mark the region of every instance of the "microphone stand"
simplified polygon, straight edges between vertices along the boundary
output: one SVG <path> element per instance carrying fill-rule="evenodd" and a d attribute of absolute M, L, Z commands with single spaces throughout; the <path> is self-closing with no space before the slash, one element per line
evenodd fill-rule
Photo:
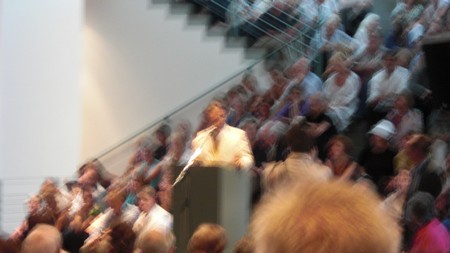
<path fill-rule="evenodd" d="M 212 131 L 214 131 L 216 128 L 217 127 L 213 125 L 202 131 L 206 134 L 203 142 L 195 151 L 192 155 L 189 160 L 176 179 L 172 186 L 173 187 L 181 181 L 184 177 L 187 171 L 193 164 L 196 158 L 202 153 L 202 149 L 205 144 L 207 140 L 207 139 L 206 135 L 210 135 Z"/>
<path fill-rule="evenodd" d="M 193 165 L 194 161 L 200 154 L 202 150 L 201 148 L 198 148 L 193 154 L 187 163 L 178 176 L 172 186 L 173 187 L 181 181 L 184 177 L 189 168 Z"/>

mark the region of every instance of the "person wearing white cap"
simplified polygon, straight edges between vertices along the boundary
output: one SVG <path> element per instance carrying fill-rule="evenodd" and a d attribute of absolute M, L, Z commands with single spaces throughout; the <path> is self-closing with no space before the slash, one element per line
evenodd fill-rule
<path fill-rule="evenodd" d="M 385 187 L 394 173 L 394 163 L 393 163 L 396 153 L 390 149 L 389 141 L 395 133 L 395 126 L 390 121 L 382 119 L 369 132 L 370 137 L 369 142 L 369 146 L 363 150 L 358 163 L 363 167 L 365 171 L 372 181 L 376 184 L 378 192 L 384 195 L 385 193 Z"/>

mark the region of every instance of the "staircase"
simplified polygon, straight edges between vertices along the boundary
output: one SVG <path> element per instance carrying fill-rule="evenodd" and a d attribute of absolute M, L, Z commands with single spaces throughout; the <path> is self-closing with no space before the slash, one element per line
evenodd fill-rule
<path fill-rule="evenodd" d="M 141 135 L 150 133 L 163 121 L 173 123 L 182 118 L 189 118 L 195 127 L 199 119 L 199 113 L 207 102 L 217 93 L 224 92 L 231 86 L 239 82 L 245 72 L 251 71 L 264 81 L 263 71 L 266 67 L 263 58 L 275 49 L 264 43 L 248 43 L 246 37 L 232 37 L 228 27 L 218 25 L 210 26 L 210 16 L 204 10 L 196 14 L 191 3 L 168 2 L 161 0 L 93 0 L 85 2 L 84 57 L 85 72 L 83 76 L 82 96 L 83 100 L 82 123 L 82 160 L 91 158 L 93 154 L 98 154 L 105 166 L 118 174 L 123 169 L 133 148 L 133 141 Z M 26 213 L 26 199 L 37 190 L 44 178 L 18 178 L 2 182 L 0 216 L 3 230 L 9 233 L 20 224 Z M 298 52 L 295 46 L 284 48 L 285 52 Z"/>

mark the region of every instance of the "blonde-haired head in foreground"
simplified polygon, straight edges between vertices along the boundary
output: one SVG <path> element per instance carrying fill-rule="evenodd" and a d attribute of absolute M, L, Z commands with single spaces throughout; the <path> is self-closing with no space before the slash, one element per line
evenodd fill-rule
<path fill-rule="evenodd" d="M 400 245 L 400 234 L 396 224 L 379 206 L 380 200 L 371 192 L 362 187 L 353 186 L 345 182 L 335 181 L 335 182 L 304 184 L 292 184 L 278 189 L 265 197 L 253 216 L 251 224 L 251 232 L 254 239 L 255 253 L 290 252 L 315 253 L 392 253 L 398 252 Z"/>
<path fill-rule="evenodd" d="M 227 243 L 227 238 L 225 229 L 221 226 L 217 224 L 209 223 L 204 223 L 199 225 L 191 237 L 187 247 L 187 253 L 222 253 Z"/>

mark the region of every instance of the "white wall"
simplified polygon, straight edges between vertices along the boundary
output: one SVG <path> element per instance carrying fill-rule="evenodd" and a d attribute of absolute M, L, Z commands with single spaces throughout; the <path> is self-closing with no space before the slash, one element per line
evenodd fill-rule
<path fill-rule="evenodd" d="M 16 178 L 40 178 L 48 176 L 62 177 L 72 175 L 80 160 L 81 120 L 80 84 L 83 16 L 83 1 L 75 0 L 1 0 L 0 5 L 0 176 L 3 194 L 13 191 L 34 191 L 37 185 L 27 182 L 32 187 L 10 188 L 22 184 Z M 1 229 L 7 229 L 11 220 L 9 207 L 3 207 L 1 211 Z M 9 201 L 12 199 L 2 199 L 3 204 Z M 14 200 L 22 203 L 25 199 Z"/>
<path fill-rule="evenodd" d="M 158 119 L 199 95 L 215 84 L 249 65 L 250 61 L 243 58 L 243 49 L 224 49 L 224 37 L 208 38 L 205 32 L 206 25 L 188 25 L 186 14 L 169 14 L 169 4 L 156 5 L 147 0 L 97 0 L 86 2 L 85 57 L 85 70 L 83 92 L 83 113 L 82 158 L 88 158 L 94 156 L 150 123 Z"/>
<path fill-rule="evenodd" d="M 0 168 L 2 177 L 9 177 L 48 175 L 60 176 L 66 175 L 73 170 L 73 166 L 79 161 L 80 139 L 80 84 L 83 5 L 81 1 L 75 0 L 70 1 L 48 0 L 33 1 L 3 0 L 1 11 L 1 66 L 0 98 L 1 102 L 1 137 Z"/>
<path fill-rule="evenodd" d="M 200 94 L 210 87 L 247 66 L 250 62 L 243 58 L 242 49 L 223 49 L 223 38 L 214 39 L 206 37 L 204 26 L 187 26 L 186 15 L 168 15 L 168 5 L 152 6 L 147 10 L 148 0 L 89 0 L 84 2 L 79 0 L 0 0 L 0 174 L 1 186 L 0 230 L 11 232 L 23 218 L 25 209 L 24 201 L 29 194 L 35 193 L 44 177 L 51 176 L 60 178 L 72 175 L 78 165 L 87 158 L 95 155 Z"/>

